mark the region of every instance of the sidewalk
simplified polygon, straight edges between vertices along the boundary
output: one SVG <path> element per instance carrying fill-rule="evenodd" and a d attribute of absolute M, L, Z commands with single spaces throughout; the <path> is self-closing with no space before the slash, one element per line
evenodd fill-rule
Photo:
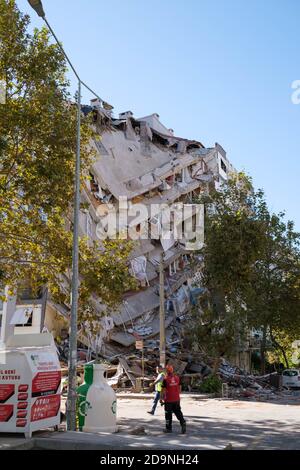
<path fill-rule="evenodd" d="M 33 448 L 34 444 L 34 440 L 33 438 L 29 439 L 26 439 L 23 434 L 18 435 L 14 434 L 0 434 L 0 450 L 28 450 Z"/>

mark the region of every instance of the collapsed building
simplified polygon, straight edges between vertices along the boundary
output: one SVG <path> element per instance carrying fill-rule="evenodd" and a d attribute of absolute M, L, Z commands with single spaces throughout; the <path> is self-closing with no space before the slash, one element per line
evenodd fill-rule
<path fill-rule="evenodd" d="M 203 239 L 191 239 L 183 229 L 183 238 L 177 239 L 172 235 L 165 237 L 161 233 L 162 218 L 161 207 L 172 207 L 173 211 L 181 208 L 183 204 L 191 204 L 200 195 L 208 192 L 211 184 L 218 188 L 233 169 L 222 147 L 217 143 L 214 148 L 205 148 L 201 142 L 182 138 L 175 136 L 173 131 L 162 124 L 157 113 L 136 119 L 131 111 L 121 113 L 118 118 L 114 118 L 111 111 L 104 108 L 102 103 L 94 99 L 89 106 L 83 106 L 83 113 L 93 113 L 93 120 L 98 137 L 93 142 L 97 155 L 82 193 L 82 200 L 88 208 L 82 211 L 80 217 L 80 233 L 94 240 L 99 238 L 99 230 L 105 232 L 105 221 L 112 210 L 118 214 L 116 232 L 131 228 L 139 235 L 129 259 L 130 269 L 138 284 L 138 290 L 126 292 L 119 309 L 102 318 L 101 342 L 100 347 L 110 351 L 109 344 L 127 348 L 133 345 L 138 337 L 144 339 L 146 345 L 155 347 L 158 342 L 159 328 L 159 266 L 163 263 L 164 281 L 166 336 L 168 345 L 178 342 L 178 329 L 193 305 L 195 298 L 201 291 L 201 256 L 197 254 L 203 243 Z M 141 204 L 150 210 L 136 218 L 129 216 L 125 223 L 120 216 L 124 199 L 131 212 Z M 192 210 L 189 215 L 190 227 L 195 227 L 197 214 Z M 50 319 L 51 315 L 46 315 L 46 323 Z M 187 220 L 181 222 L 188 226 Z"/>
<path fill-rule="evenodd" d="M 85 207 L 80 212 L 80 235 L 96 241 L 100 234 L 105 235 L 105 222 L 112 211 L 120 216 L 124 199 L 131 212 L 140 204 L 150 209 L 138 218 L 129 216 L 124 224 L 122 217 L 118 217 L 117 232 L 130 228 L 141 235 L 136 241 L 129 260 L 131 272 L 138 282 L 138 290 L 125 292 L 119 310 L 103 316 L 103 307 L 98 301 L 101 320 L 100 349 L 109 355 L 121 348 L 128 348 L 134 345 L 137 338 L 142 338 L 146 347 L 157 347 L 159 337 L 159 270 L 161 265 L 164 273 L 165 321 L 167 345 L 172 346 L 180 341 L 180 330 L 197 298 L 203 291 L 201 283 L 201 257 L 199 251 L 203 245 L 203 237 L 191 238 L 186 230 L 181 230 L 183 237 L 163 236 L 163 212 L 172 206 L 172 213 L 186 205 L 192 205 L 187 220 L 180 218 L 180 224 L 195 228 L 197 215 L 192 204 L 200 195 L 207 194 L 211 187 L 218 189 L 234 170 L 223 148 L 218 143 L 212 148 L 206 148 L 201 142 L 175 136 L 173 131 L 162 124 L 157 113 L 136 119 L 131 111 L 121 113 L 117 119 L 100 100 L 92 100 L 90 106 L 82 106 L 82 113 L 92 113 L 95 130 L 99 136 L 92 143 L 97 155 L 80 196 Z M 57 336 L 67 325 L 70 305 L 56 305 L 48 298 L 44 319 L 47 329 Z M 80 341 L 87 345 L 87 339 L 81 331 Z M 27 315 L 23 320 L 29 326 L 30 319 Z M 203 226 L 203 211 L 199 216 Z M 16 324 L 20 325 L 20 317 Z"/>

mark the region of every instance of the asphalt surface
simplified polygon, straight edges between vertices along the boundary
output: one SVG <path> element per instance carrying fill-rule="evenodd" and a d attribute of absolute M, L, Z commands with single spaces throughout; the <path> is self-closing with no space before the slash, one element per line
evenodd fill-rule
<path fill-rule="evenodd" d="M 300 432 L 299 428 L 300 410 L 300 396 L 283 397 L 266 401 L 219 399 L 186 397 L 182 397 L 182 409 L 187 422 L 187 435 L 181 435 L 179 423 L 174 419 L 173 434 L 164 434 L 164 410 L 158 405 L 156 416 L 146 414 L 151 405 L 151 397 L 139 398 L 130 398 L 126 396 L 118 399 L 117 411 L 119 432 L 115 434 L 96 434 L 46 431 L 34 433 L 32 440 L 25 440 L 22 436 L 8 435 L 0 435 L 0 449 L 34 448 L 51 449 L 108 449 L 177 449 L 186 450 L 190 449 L 221 450 L 228 446 L 233 449 L 262 450 L 276 449 L 287 450 L 300 450 Z M 137 427 L 138 434 L 132 434 Z"/>
<path fill-rule="evenodd" d="M 198 400 L 187 398 L 182 398 L 182 409 L 187 422 L 187 435 L 183 436 L 179 434 L 180 430 L 179 424 L 174 420 L 172 437 L 161 435 L 164 427 L 164 410 L 158 406 L 156 415 L 153 417 L 147 414 L 150 402 L 146 400 L 141 401 L 124 399 L 118 401 L 118 411 L 119 423 L 122 433 L 127 431 L 134 426 L 144 426 L 146 431 L 154 439 L 158 438 L 162 442 L 168 439 L 175 445 L 193 447 L 201 449 L 221 449 L 230 444 L 236 449 L 300 449 L 300 431 L 299 427 L 300 413 L 300 396 L 292 396 L 265 401 L 257 401 L 216 399 Z M 130 418 L 130 426 L 128 422 Z"/>

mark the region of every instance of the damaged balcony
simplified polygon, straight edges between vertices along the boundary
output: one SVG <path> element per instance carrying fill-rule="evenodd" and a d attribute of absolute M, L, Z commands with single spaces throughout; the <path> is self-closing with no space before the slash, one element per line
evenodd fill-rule
<path fill-rule="evenodd" d="M 149 286 L 152 280 L 158 277 L 158 275 L 152 263 L 147 260 L 146 256 L 142 255 L 131 260 L 131 266 L 130 270 L 132 275 L 137 279 L 142 287 Z"/>
<path fill-rule="evenodd" d="M 155 248 L 155 247 L 151 242 L 151 240 L 145 239 L 140 239 L 136 241 L 133 249 L 131 253 L 130 252 L 129 260 L 133 260 L 133 259 L 143 255 L 145 255 L 152 252 Z"/>
<path fill-rule="evenodd" d="M 148 289 L 144 290 L 132 295 L 128 296 L 124 299 L 121 307 L 119 311 L 112 314 L 112 317 L 115 325 L 117 326 L 131 322 L 137 318 L 145 313 L 154 309 L 159 306 L 159 296 L 156 292 L 156 289 L 153 287 L 149 287 Z"/>
<path fill-rule="evenodd" d="M 184 249 L 179 245 L 174 246 L 168 250 L 164 251 L 158 240 L 157 242 L 158 246 L 153 249 L 149 255 L 149 259 L 150 261 L 156 269 L 158 272 L 159 268 L 159 265 L 161 260 L 161 256 L 163 253 L 163 269 L 167 268 L 170 264 L 175 262 L 176 261 L 180 258 L 181 258 L 184 253 Z"/>
<path fill-rule="evenodd" d="M 93 167 L 94 175 L 99 176 L 109 190 L 118 200 L 120 196 L 126 196 L 130 199 L 150 191 L 160 186 L 166 178 L 179 172 L 183 169 L 196 163 L 203 157 L 195 152 L 204 148 L 200 142 L 175 137 L 172 133 L 166 135 L 152 127 L 153 123 L 141 120 L 135 120 L 130 112 L 122 114 L 119 120 L 114 119 L 110 121 L 115 132 L 104 132 L 101 136 L 101 140 L 95 142 L 95 148 L 99 156 Z M 168 131 L 160 124 L 160 130 Z"/>
<path fill-rule="evenodd" d="M 109 335 L 109 339 L 122 345 L 127 347 L 135 343 L 138 337 L 147 340 L 156 337 L 159 333 L 160 329 L 159 308 L 154 309 L 144 313 L 133 321 L 133 318 L 126 322 L 126 316 L 122 326 L 119 324 Z M 185 314 L 191 309 L 191 291 L 187 285 L 181 285 L 177 291 L 174 288 L 174 292 L 165 301 L 165 327 L 168 328 L 175 320 L 179 318 L 183 319 Z"/>
<path fill-rule="evenodd" d="M 146 322 L 140 322 L 140 324 L 131 325 L 131 327 L 124 327 L 123 329 L 115 330 L 109 336 L 110 340 L 118 343 L 126 347 L 133 345 L 137 339 L 137 337 L 145 339 L 150 339 L 158 335 L 160 330 L 159 312 L 157 311 L 155 312 L 150 312 L 151 316 Z M 174 320 L 174 316 L 172 312 L 166 312 L 165 327 L 168 328 Z"/>
<path fill-rule="evenodd" d="M 147 194 L 144 198 L 139 201 L 140 202 L 142 201 L 145 206 L 150 207 L 155 205 L 164 204 L 169 204 L 173 203 L 179 199 L 183 196 L 192 192 L 201 187 L 203 183 L 195 180 L 188 184 L 184 184 L 181 188 L 180 186 L 176 184 L 172 187 L 164 192 L 156 191 L 151 192 Z"/>
<path fill-rule="evenodd" d="M 172 294 L 176 291 L 185 283 L 191 278 L 193 272 L 191 268 L 190 267 L 186 267 L 183 271 L 180 271 L 175 273 L 170 276 L 170 275 L 166 276 L 165 287 L 165 291 L 167 296 L 171 295 Z"/>

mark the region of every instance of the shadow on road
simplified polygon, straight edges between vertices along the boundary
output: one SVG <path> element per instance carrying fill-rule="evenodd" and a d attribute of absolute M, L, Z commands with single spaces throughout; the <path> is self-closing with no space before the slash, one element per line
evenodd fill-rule
<path fill-rule="evenodd" d="M 166 442 L 172 440 L 177 444 L 190 447 L 194 446 L 206 448 L 217 448 L 222 449 L 229 443 L 233 444 L 233 448 L 262 449 L 300 449 L 300 432 L 298 428 L 291 429 L 291 423 L 283 424 L 283 422 L 271 419 L 263 420 L 255 420 L 239 423 L 236 421 L 230 421 L 219 418 L 214 418 L 206 416 L 200 416 L 186 415 L 187 427 L 187 435 L 180 435 L 180 426 L 176 418 L 173 423 L 173 434 L 163 434 L 164 423 L 161 419 L 154 417 L 147 417 L 138 420 L 132 419 L 128 426 L 128 419 L 119 419 L 120 433 L 127 433 L 135 427 L 143 426 L 148 435 Z"/>

